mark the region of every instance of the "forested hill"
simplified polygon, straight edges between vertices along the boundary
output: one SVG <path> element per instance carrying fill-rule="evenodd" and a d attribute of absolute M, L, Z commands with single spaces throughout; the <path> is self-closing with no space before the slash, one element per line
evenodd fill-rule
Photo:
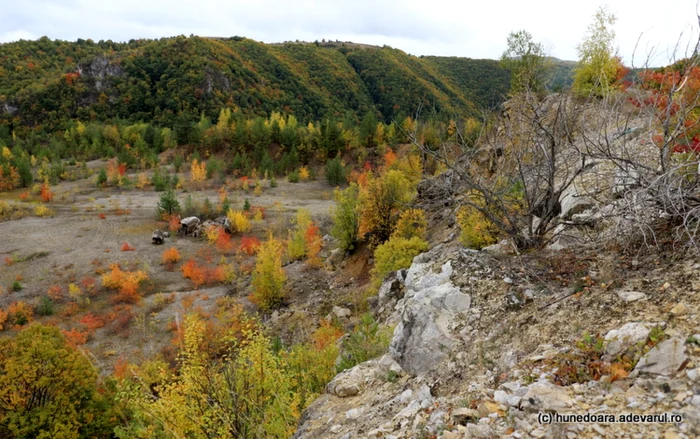
<path fill-rule="evenodd" d="M 156 40 L 133 40 L 127 43 L 80 40 L 76 42 L 54 41 L 44 37 L 36 41 L 22 41 L 0 45 L 0 123 L 14 130 L 20 126 L 43 128 L 46 132 L 65 128 L 71 119 L 94 120 L 124 119 L 134 121 L 143 120 L 165 126 L 173 125 L 178 120 L 198 120 L 202 113 L 215 120 L 222 107 L 236 108 L 245 116 L 266 115 L 273 111 L 293 114 L 302 121 L 352 117 L 358 119 L 371 110 L 383 121 L 414 114 L 419 107 L 424 115 L 466 116 L 477 115 L 480 108 L 489 108 L 501 102 L 509 87 L 509 73 L 500 67 L 497 61 L 461 58 L 415 57 L 397 49 L 338 43 L 300 43 L 266 44 L 243 38 L 181 37 Z"/>

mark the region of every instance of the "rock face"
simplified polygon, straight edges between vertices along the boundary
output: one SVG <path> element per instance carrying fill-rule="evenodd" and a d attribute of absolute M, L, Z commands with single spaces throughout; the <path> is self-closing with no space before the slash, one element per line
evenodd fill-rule
<path fill-rule="evenodd" d="M 452 334 L 451 327 L 455 315 L 468 311 L 471 305 L 471 297 L 463 293 L 451 282 L 452 266 L 450 261 L 443 264 L 438 272 L 434 272 L 425 254 L 417 256 L 406 275 L 405 286 L 405 295 L 396 308 L 401 309 L 400 320 L 395 329 L 389 352 L 403 369 L 413 375 L 419 375 L 428 371 L 436 364 L 443 360 L 447 352 L 453 348 L 456 341 Z"/>
<path fill-rule="evenodd" d="M 698 301 L 692 296 L 700 287 L 700 282 L 687 294 L 679 292 L 661 306 L 644 306 L 652 301 L 651 292 L 644 302 L 636 290 L 641 283 L 630 282 L 603 299 L 601 295 L 583 295 L 579 300 L 562 301 L 553 306 L 541 307 L 552 299 L 548 291 L 529 285 L 526 276 L 504 265 L 504 258 L 443 243 L 415 258 L 410 268 L 388 276 L 372 306 L 375 315 L 383 324 L 396 325 L 388 355 L 358 365 L 334 378 L 325 391 L 304 413 L 295 437 L 302 439 L 397 438 L 436 437 L 454 438 L 543 437 L 700 437 L 700 397 L 698 393 L 700 354 L 699 335 L 694 317 Z M 627 356 L 638 364 L 636 369 L 613 379 L 608 375 L 563 386 L 558 378 L 569 372 L 559 366 L 569 364 L 578 371 L 589 360 L 574 355 L 581 339 L 571 334 L 606 329 L 602 363 L 608 367 Z M 538 413 L 681 413 L 685 421 L 676 425 L 626 424 L 539 424 Z M 644 345 L 654 327 L 660 327 L 672 338 L 659 344 L 641 357 Z M 663 279 L 653 277 L 641 285 L 666 283 L 669 272 L 662 270 Z M 676 303 L 686 304 L 686 313 L 668 313 Z M 700 264 L 687 270 L 695 278 Z M 504 306 L 512 295 L 519 302 Z M 653 304 L 657 304 L 664 295 L 654 295 Z"/>
<path fill-rule="evenodd" d="M 96 90 L 99 91 L 106 89 L 105 81 L 111 77 L 118 77 L 124 74 L 122 67 L 117 64 L 113 63 L 105 57 L 99 56 L 89 62 L 79 65 L 77 70 L 80 75 L 93 78 Z"/>
<path fill-rule="evenodd" d="M 563 219 L 571 219 L 573 215 L 579 214 L 595 206 L 595 202 L 591 198 L 584 194 L 579 193 L 572 184 L 562 195 L 560 201 L 561 208 L 560 217 Z"/>
<path fill-rule="evenodd" d="M 676 373 L 687 359 L 685 351 L 685 340 L 678 338 L 671 338 L 658 344 L 643 357 L 639 361 L 634 371 L 651 374 L 668 376 Z"/>

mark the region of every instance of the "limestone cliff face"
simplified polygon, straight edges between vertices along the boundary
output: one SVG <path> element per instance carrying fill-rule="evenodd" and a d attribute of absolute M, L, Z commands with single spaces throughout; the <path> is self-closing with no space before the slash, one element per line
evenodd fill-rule
<path fill-rule="evenodd" d="M 108 88 L 107 81 L 112 77 L 120 77 L 124 75 L 122 67 L 107 58 L 103 56 L 98 56 L 88 62 L 81 64 L 77 67 L 77 71 L 82 77 L 91 78 L 94 82 L 95 91 L 102 92 Z"/>
<path fill-rule="evenodd" d="M 629 275 L 630 285 L 621 285 L 619 294 L 585 295 L 575 299 L 561 300 L 570 290 L 544 289 L 504 246 L 483 251 L 468 250 L 454 242 L 446 242 L 415 258 L 409 270 L 400 270 L 384 282 L 372 307 L 380 321 L 395 327 L 389 353 L 338 374 L 323 394 L 305 411 L 295 438 L 382 438 L 601 437 L 696 437 L 700 432 L 700 347 L 690 340 L 700 339 L 700 329 L 692 322 L 700 310 L 700 295 L 690 291 L 700 288 L 700 281 L 667 301 L 683 301 L 670 321 L 662 306 L 648 307 L 649 295 L 637 295 L 631 302 L 623 291 L 636 281 Z M 639 361 L 629 376 L 562 377 L 561 364 L 576 366 L 582 333 L 599 333 L 602 341 L 601 364 L 610 366 L 624 352 Z M 684 417 L 679 424 L 538 424 L 538 413 L 677 413 Z M 679 282 L 687 277 L 700 278 L 692 262 L 685 262 L 672 269 Z M 662 329 L 667 340 L 650 349 L 644 342 Z M 550 251 L 547 258 L 565 257 L 560 251 Z M 597 276 L 601 267 L 592 267 L 590 275 Z"/>

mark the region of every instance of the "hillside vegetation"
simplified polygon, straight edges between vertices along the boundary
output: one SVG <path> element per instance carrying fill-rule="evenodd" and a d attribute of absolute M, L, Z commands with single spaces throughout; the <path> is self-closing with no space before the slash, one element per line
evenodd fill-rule
<path fill-rule="evenodd" d="M 355 45 L 290 43 L 270 45 L 243 38 L 217 39 L 182 36 L 157 40 L 132 40 L 128 43 L 82 40 L 76 42 L 52 41 L 45 37 L 35 41 L 22 41 L 0 45 L 0 104 L 3 108 L 1 123 L 13 130 L 23 127 L 43 128 L 48 131 L 66 128 L 69 120 L 102 121 L 116 118 L 172 126 L 179 116 L 195 121 L 202 114 L 215 119 L 222 107 L 237 109 L 248 117 L 269 115 L 273 110 L 291 114 L 303 122 L 325 118 L 361 117 L 370 110 L 385 122 L 415 114 L 419 108 L 450 117 L 456 113 L 474 117 L 480 107 L 491 107 L 503 101 L 509 86 L 509 73 L 492 60 L 475 60 L 464 58 L 416 57 L 388 47 L 377 48 Z"/>

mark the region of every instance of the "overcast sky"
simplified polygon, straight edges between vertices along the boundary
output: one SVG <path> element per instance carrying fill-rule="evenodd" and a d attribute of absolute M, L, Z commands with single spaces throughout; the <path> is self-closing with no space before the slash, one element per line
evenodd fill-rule
<path fill-rule="evenodd" d="M 45 35 L 53 39 L 70 40 L 82 39 L 125 41 L 134 38 L 157 38 L 177 35 L 242 36 L 265 42 L 332 40 L 350 41 L 395 47 L 415 55 L 461 56 L 475 58 L 498 58 L 505 49 L 507 36 L 512 30 L 527 29 L 536 40 L 544 43 L 551 55 L 563 59 L 574 60 L 578 58 L 576 49 L 599 6 L 604 5 L 618 18 L 615 28 L 618 50 L 626 64 L 630 65 L 637 40 L 642 36 L 634 59 L 636 67 L 654 51 L 653 65 L 668 64 L 668 53 L 683 35 L 683 51 L 697 33 L 696 0 L 610 0 L 606 3 L 554 0 L 325 0 L 0 0 L 0 42 L 39 38 Z"/>

